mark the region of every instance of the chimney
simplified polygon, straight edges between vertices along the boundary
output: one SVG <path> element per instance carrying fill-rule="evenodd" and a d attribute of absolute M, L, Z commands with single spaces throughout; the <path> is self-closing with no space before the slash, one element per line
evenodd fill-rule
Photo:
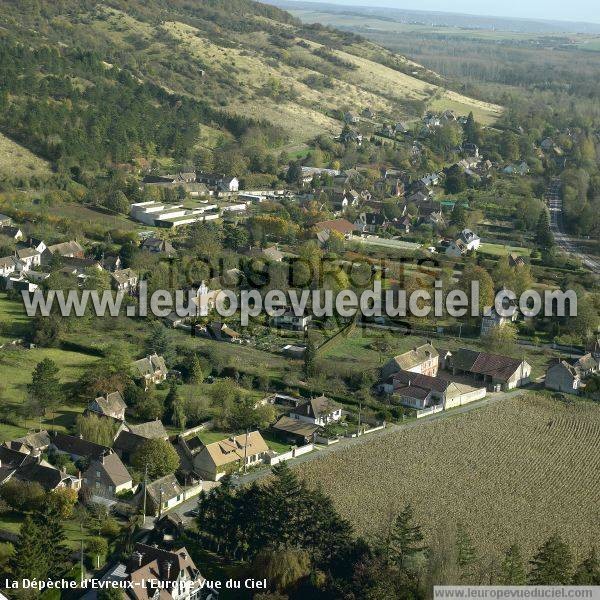
<path fill-rule="evenodd" d="M 172 564 L 170 561 L 166 563 L 167 575 L 166 573 L 167 579 L 170 579 L 170 575 Z"/>
<path fill-rule="evenodd" d="M 143 555 L 140 551 L 136 552 L 136 555 L 138 563 L 138 567 L 141 567 L 142 565 Z"/>

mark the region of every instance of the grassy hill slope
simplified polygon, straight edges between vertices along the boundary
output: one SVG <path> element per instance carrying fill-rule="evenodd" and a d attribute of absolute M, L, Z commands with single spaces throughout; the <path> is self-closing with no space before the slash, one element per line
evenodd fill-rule
<path fill-rule="evenodd" d="M 189 98 L 227 114 L 272 124 L 281 129 L 286 148 L 294 148 L 320 133 L 338 133 L 341 128 L 340 116 L 347 110 L 358 112 L 368 106 L 383 120 L 416 118 L 431 106 L 437 109 L 451 108 L 462 115 L 473 111 L 478 120 L 488 124 L 501 114 L 501 108 L 447 91 L 438 75 L 360 37 L 314 25 L 303 25 L 289 14 L 273 7 L 244 0 L 210 0 L 201 3 L 178 0 L 125 1 L 65 0 L 59 2 L 37 1 L 35 11 L 25 3 L 12 0 L 0 5 L 0 42 L 25 44 L 33 49 L 46 47 L 60 55 L 70 54 L 71 61 L 80 48 L 102 60 L 107 73 L 99 73 L 94 65 L 89 76 L 81 66 L 87 61 L 75 56 L 77 71 L 71 74 L 67 65 L 56 69 L 52 59 L 52 76 L 68 75 L 69 85 L 81 91 L 82 96 L 92 97 L 96 88 L 107 83 L 96 79 L 108 77 L 112 86 L 122 72 L 132 75 L 137 81 L 159 87 L 170 93 Z M 222 142 L 218 131 L 225 129 L 208 116 L 200 120 L 196 112 L 185 125 L 186 139 L 198 146 L 215 146 Z M 37 145 L 30 144 L 26 125 L 11 123 L 11 136 L 43 155 L 48 144 L 37 131 Z M 225 133 L 225 141 L 232 139 L 231 127 Z M 114 161 L 128 160 L 121 151 Z M 29 90 L 22 89 L 24 102 Z M 65 100 L 57 94 L 56 102 Z"/>

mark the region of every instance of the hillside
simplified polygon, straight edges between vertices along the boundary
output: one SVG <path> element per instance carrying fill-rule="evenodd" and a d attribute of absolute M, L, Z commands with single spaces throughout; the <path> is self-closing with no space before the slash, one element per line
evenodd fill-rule
<path fill-rule="evenodd" d="M 500 114 L 501 108 L 444 90 L 442 79 L 430 71 L 357 36 L 316 26 L 303 25 L 285 11 L 244 0 L 214 0 L 200 3 L 181 0 L 141 2 L 79 0 L 75 1 L 23 3 L 13 0 L 0 5 L 0 42 L 6 50 L 3 63 L 22 60 L 21 68 L 29 68 L 29 76 L 16 82 L 3 77 L 4 98 L 21 114 L 1 117 L 0 130 L 45 158 L 70 168 L 75 146 L 90 144 L 96 132 L 99 136 L 90 150 L 95 164 L 157 158 L 187 159 L 194 150 L 224 144 L 254 127 L 262 127 L 273 148 L 292 149 L 320 133 L 337 133 L 341 130 L 340 116 L 345 110 L 359 111 L 368 106 L 382 119 L 411 119 L 431 106 L 438 110 L 448 107 L 461 114 L 473 111 L 478 121 L 491 122 Z M 34 128 L 32 110 L 37 98 L 39 105 L 33 113 L 62 114 L 55 130 L 46 121 Z M 118 98 L 136 98 L 140 87 L 147 103 L 118 106 Z M 115 125 L 121 120 L 121 109 L 130 111 L 122 132 Z M 103 119 L 107 110 L 114 115 L 111 128 Z M 154 133 L 152 119 L 168 131 Z M 173 116 L 173 107 L 179 107 L 179 115 Z M 81 126 L 87 135 L 79 139 Z"/>

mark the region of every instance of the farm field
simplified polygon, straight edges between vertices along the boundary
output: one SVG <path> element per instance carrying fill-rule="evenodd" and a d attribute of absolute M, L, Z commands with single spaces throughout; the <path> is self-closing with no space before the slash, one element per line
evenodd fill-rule
<path fill-rule="evenodd" d="M 393 516 L 407 503 L 412 503 L 417 519 L 423 524 L 429 545 L 446 535 L 447 523 L 462 523 L 480 553 L 486 556 L 497 556 L 511 543 L 518 542 L 526 556 L 556 531 L 570 543 L 576 556 L 584 554 L 600 538 L 600 477 L 600 405 L 583 401 L 562 403 L 547 396 L 524 393 L 472 412 L 418 424 L 411 428 L 385 434 L 352 448 L 331 453 L 322 459 L 299 466 L 299 474 L 311 485 L 319 485 L 331 496 L 342 515 L 350 519 L 359 534 L 369 536 L 385 529 Z"/>

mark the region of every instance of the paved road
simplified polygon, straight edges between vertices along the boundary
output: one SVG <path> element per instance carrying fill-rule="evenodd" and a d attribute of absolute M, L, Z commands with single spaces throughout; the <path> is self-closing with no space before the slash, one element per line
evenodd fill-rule
<path fill-rule="evenodd" d="M 339 442 L 329 446 L 317 445 L 315 451 L 286 462 L 292 466 L 315 460 L 321 459 L 331 453 L 367 443 L 374 439 L 417 427 L 435 420 L 446 419 L 491 405 L 520 393 L 520 390 L 510 392 L 501 392 L 491 393 L 482 399 L 463 406 L 431 415 L 418 420 L 412 420 L 405 423 L 389 424 L 385 429 L 355 438 L 342 438 Z M 244 485 L 268 476 L 272 472 L 266 467 L 261 467 L 237 478 L 233 481 L 235 486 Z M 181 515 L 184 521 L 191 519 L 189 512 L 197 506 L 197 498 L 193 498 L 176 507 L 171 511 Z M 205 482 L 206 489 L 214 488 L 217 484 L 213 482 Z"/>
<path fill-rule="evenodd" d="M 584 265 L 595 273 L 600 275 L 600 259 L 584 253 L 577 246 L 575 241 L 566 234 L 563 229 L 563 219 L 561 189 L 561 182 L 560 178 L 553 178 L 548 187 L 545 195 L 550 214 L 550 226 L 554 236 L 556 243 L 562 250 L 579 258 Z"/>

